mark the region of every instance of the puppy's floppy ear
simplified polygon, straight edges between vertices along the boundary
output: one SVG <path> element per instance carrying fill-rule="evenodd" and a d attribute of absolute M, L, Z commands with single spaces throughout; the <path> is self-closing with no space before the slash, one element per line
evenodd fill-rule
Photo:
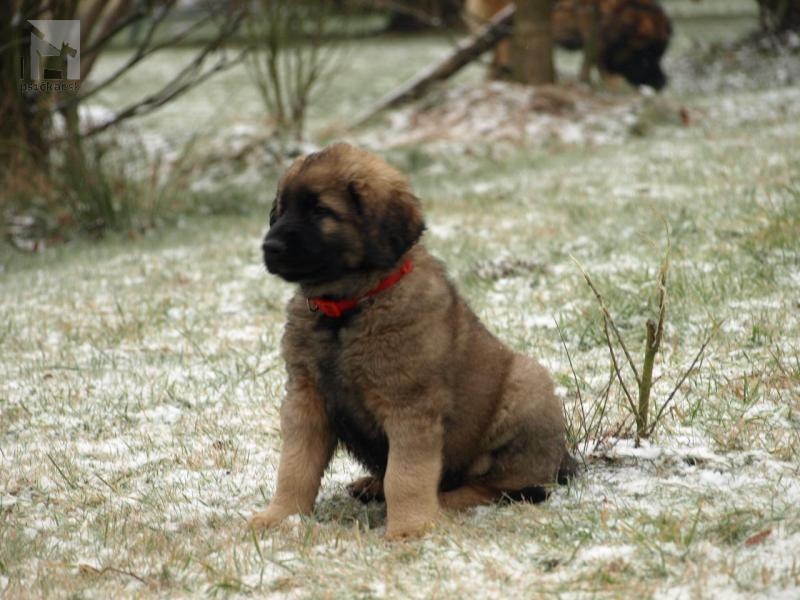
<path fill-rule="evenodd" d="M 425 229 L 425 225 L 421 212 L 418 199 L 408 190 L 403 190 L 393 195 L 389 201 L 378 228 L 385 254 L 386 266 L 391 266 L 418 241 Z"/>
<path fill-rule="evenodd" d="M 425 225 L 418 200 L 405 186 L 393 188 L 385 192 L 386 196 L 381 198 L 377 189 L 352 184 L 347 188 L 355 205 L 362 207 L 366 220 L 364 233 L 365 239 L 365 248 L 364 265 L 370 268 L 385 269 L 394 266 L 398 261 L 418 240 L 425 229 Z"/>

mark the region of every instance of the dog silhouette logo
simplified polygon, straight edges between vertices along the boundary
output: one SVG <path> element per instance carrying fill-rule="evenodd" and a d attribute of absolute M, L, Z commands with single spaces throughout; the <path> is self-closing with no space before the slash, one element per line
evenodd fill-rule
<path fill-rule="evenodd" d="M 80 20 L 29 20 L 31 45 L 27 69 L 23 55 L 22 60 L 22 78 L 34 80 L 80 80 Z"/>

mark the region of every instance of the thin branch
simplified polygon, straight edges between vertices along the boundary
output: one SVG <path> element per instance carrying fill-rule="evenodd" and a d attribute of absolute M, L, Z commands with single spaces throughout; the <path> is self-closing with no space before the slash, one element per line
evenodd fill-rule
<path fill-rule="evenodd" d="M 609 379 L 602 392 L 600 398 L 602 402 L 594 413 L 598 416 L 596 424 L 593 416 L 589 431 L 598 431 L 602 424 L 602 421 L 606 413 L 612 385 L 614 384 L 615 374 L 612 367 L 609 371 Z M 595 448 L 599 446 L 600 440 L 599 434 L 595 441 Z M 588 439 L 584 449 L 588 449 Z"/>
<path fill-rule="evenodd" d="M 638 385 L 641 385 L 641 378 L 621 335 L 610 313 L 605 304 L 602 296 L 593 283 L 589 275 L 580 262 L 574 256 L 570 255 L 572 259 L 580 269 L 584 277 L 595 296 L 600 306 L 605 318 L 611 325 L 617 340 L 623 350 Z"/>
<path fill-rule="evenodd" d="M 103 13 L 110 3 L 110 0 L 94 0 L 84 13 L 79 13 L 81 24 L 80 44 L 82 48 L 88 47 L 88 42 Z"/>
<path fill-rule="evenodd" d="M 636 412 L 636 445 L 639 445 L 640 437 L 647 437 L 648 418 L 650 403 L 650 398 L 652 387 L 652 376 L 655 359 L 660 343 L 660 337 L 657 337 L 657 324 L 651 319 L 647 319 L 646 324 L 646 335 L 644 361 L 642 367 L 642 379 L 639 386 L 638 403 L 638 408 Z"/>
<path fill-rule="evenodd" d="M 663 334 L 667 303 L 667 277 L 669 269 L 669 262 L 671 250 L 671 241 L 668 223 L 664 222 L 666 236 L 667 238 L 667 245 L 664 258 L 659 273 L 659 319 L 657 327 L 656 336 L 657 344 L 660 344 Z"/>
<path fill-rule="evenodd" d="M 698 362 L 701 358 L 706 348 L 716 334 L 723 322 L 717 323 L 704 341 L 687 370 L 683 374 L 658 411 L 649 428 L 648 435 L 651 434 L 665 411 L 688 376 L 695 368 Z"/>
<path fill-rule="evenodd" d="M 628 390 L 620 371 L 620 370 L 613 347 L 608 329 L 608 320 L 604 314 L 603 320 L 604 322 L 604 332 L 607 344 L 618 380 L 628 401 L 631 411 L 634 416 L 637 415 L 637 409 L 631 394 Z"/>
<path fill-rule="evenodd" d="M 588 437 L 587 420 L 587 416 L 586 414 L 579 382 L 566 342 L 557 320 L 553 316 L 553 320 L 555 324 L 564 349 L 566 353 L 576 388 L 581 416 L 581 428 L 583 429 L 584 439 Z M 575 440 L 577 449 L 578 440 Z M 574 421 L 570 418 L 571 425 Z"/>
<path fill-rule="evenodd" d="M 584 437 L 582 454 L 581 458 L 585 461 L 584 457 L 588 452 L 590 439 L 594 434 L 594 447 L 597 448 L 601 442 L 603 435 L 600 429 L 606 414 L 611 389 L 615 379 L 615 374 L 612 367 L 609 371 L 609 378 L 597 400 L 593 406 L 590 419 L 584 428 Z"/>
<path fill-rule="evenodd" d="M 83 136 L 88 137 L 95 135 L 132 117 L 148 114 L 206 80 L 214 74 L 231 67 L 242 61 L 249 49 L 245 49 L 232 60 L 222 59 L 212 68 L 191 80 L 180 85 L 176 85 L 186 72 L 186 69 L 158 92 L 153 94 L 117 113 L 115 118 L 85 132 Z M 203 61 L 196 61 L 191 64 L 194 71 Z M 170 92 L 166 92 L 172 86 L 176 86 Z"/>
<path fill-rule="evenodd" d="M 302 3 L 291 0 L 261 0 L 257 5 L 258 9 L 247 23 L 248 42 L 255 51 L 250 55 L 247 65 L 252 74 L 267 109 L 278 131 L 285 134 L 302 135 L 303 124 L 311 99 L 318 90 L 331 64 L 338 56 L 325 41 L 328 23 L 333 15 L 332 0 L 322 0 L 312 3 Z"/>
<path fill-rule="evenodd" d="M 622 432 L 628 424 L 628 418 L 632 415 L 625 415 L 619 423 L 617 427 L 608 437 L 613 438 L 618 438 Z M 600 446 L 598 445 L 595 450 Z"/>
<path fill-rule="evenodd" d="M 94 43 L 83 52 L 81 54 L 81 73 L 85 79 L 90 73 L 99 54 L 99 50 L 118 32 L 122 30 L 120 24 L 128 21 L 131 23 L 138 19 L 132 17 L 132 15 L 127 18 L 122 18 L 128 9 L 128 2 L 119 2 L 112 10 L 111 14 L 105 19 L 101 33 L 102 44 Z M 138 8 L 133 14 L 139 13 Z"/>
<path fill-rule="evenodd" d="M 218 48 L 223 41 L 238 28 L 244 16 L 244 12 L 240 11 L 219 33 L 193 60 L 170 81 L 158 91 L 118 112 L 114 118 L 85 132 L 86 137 L 92 136 L 134 116 L 138 116 L 149 113 L 210 77 L 211 75 L 241 62 L 249 50 L 247 47 L 232 60 L 222 59 L 212 68 L 188 81 L 184 81 L 188 76 L 198 71 L 209 54 Z"/>
<path fill-rule="evenodd" d="M 73 104 L 82 102 L 113 83 L 130 69 L 146 57 L 163 48 L 178 43 L 194 30 L 211 18 L 211 14 L 191 25 L 168 40 L 148 47 L 157 28 L 165 20 L 176 0 L 172 0 L 169 4 L 165 5 L 152 21 L 149 26 L 144 39 L 139 45 L 135 53 L 123 65 L 101 82 L 91 88 L 87 93 L 71 97 L 55 106 L 58 111 Z"/>
<path fill-rule="evenodd" d="M 368 123 L 383 111 L 394 108 L 421 96 L 429 90 L 434 83 L 449 78 L 469 63 L 497 44 L 500 40 L 508 36 L 511 30 L 511 25 L 516 8 L 513 4 L 509 4 L 495 15 L 487 26 L 457 44 L 452 52 L 442 60 L 426 68 L 405 83 L 383 97 L 350 125 L 351 130 L 360 127 Z"/>
<path fill-rule="evenodd" d="M 32 13 L 30 18 L 35 18 L 41 16 L 45 13 L 51 11 L 61 3 L 54 0 L 46 3 L 42 6 L 37 9 L 34 13 Z"/>
<path fill-rule="evenodd" d="M 637 447 L 640 438 L 649 436 L 651 429 L 649 425 L 650 401 L 653 383 L 653 367 L 662 341 L 666 314 L 667 296 L 667 275 L 669 267 L 669 256 L 670 250 L 669 231 L 667 226 L 667 248 L 659 272 L 658 286 L 659 290 L 659 316 L 657 325 L 651 318 L 646 321 L 646 337 L 644 359 L 642 366 L 642 376 L 639 386 L 638 409 L 636 423 L 637 428 L 636 437 Z"/>
<path fill-rule="evenodd" d="M 268 68 L 266 64 L 262 64 L 262 60 L 259 52 L 254 51 L 248 54 L 247 66 L 253 71 L 254 75 L 251 79 L 255 82 L 266 106 L 270 113 L 275 113 L 275 102 L 273 99 L 270 86 L 268 84 Z M 266 39 L 269 46 L 269 33 L 264 30 L 260 25 L 259 19 L 248 19 L 246 31 L 247 37 L 255 49 L 257 40 Z M 272 18 L 268 22 L 273 23 Z"/>
<path fill-rule="evenodd" d="M 285 124 L 287 118 L 281 78 L 279 60 L 281 49 L 285 41 L 278 37 L 282 34 L 278 23 L 283 23 L 284 16 L 277 13 L 281 8 L 281 5 L 276 5 L 275 10 L 271 15 L 269 36 L 268 41 L 268 49 L 267 66 L 274 95 L 276 99 L 277 119 L 282 126 Z"/>
<path fill-rule="evenodd" d="M 576 387 L 576 391 L 580 402 L 582 407 L 583 401 L 582 396 L 578 379 L 576 372 L 573 365 L 572 359 L 567 347 L 565 339 L 559 325 L 558 321 L 553 317 L 554 324 L 555 324 L 564 349 L 568 359 L 569 364 L 573 377 Z"/>
<path fill-rule="evenodd" d="M 120 20 L 113 26 L 108 29 L 96 40 L 87 48 L 81 52 L 82 56 L 87 55 L 91 55 L 97 52 L 116 35 L 135 22 L 147 16 L 148 12 L 139 8 L 125 18 Z"/>

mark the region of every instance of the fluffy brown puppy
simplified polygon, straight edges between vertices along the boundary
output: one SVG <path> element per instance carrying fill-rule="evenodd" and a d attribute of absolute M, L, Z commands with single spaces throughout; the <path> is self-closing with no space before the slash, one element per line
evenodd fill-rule
<path fill-rule="evenodd" d="M 657 0 L 557 0 L 554 4 L 551 23 L 554 42 L 569 50 L 585 49 L 579 79 L 589 83 L 591 68 L 596 67 L 604 79 L 615 74 L 621 76 L 634 85 L 647 85 L 657 90 L 662 89 L 667 83 L 667 78 L 661 67 L 660 61 L 669 44 L 672 32 L 671 22 Z M 465 19 L 473 31 L 484 24 L 508 4 L 510 0 L 465 0 Z M 506 39 L 498 43 L 494 50 L 490 74 L 493 77 L 503 77 L 509 74 L 511 62 L 511 41 Z"/>
<path fill-rule="evenodd" d="M 270 505 L 250 519 L 253 527 L 270 527 L 293 513 L 311 513 L 324 471 L 338 442 L 363 464 L 371 475 L 355 483 L 353 493 L 386 498 L 388 538 L 419 534 L 435 521 L 440 507 L 459 508 L 491 502 L 505 495 L 519 499 L 543 499 L 547 489 L 575 465 L 566 450 L 562 409 L 547 372 L 537 361 L 509 350 L 481 324 L 447 278 L 443 267 L 418 241 L 425 227 L 418 202 L 404 176 L 378 157 L 346 144 L 339 144 L 297 159 L 280 180 L 262 250 L 268 271 L 300 286 L 290 301 L 282 348 L 288 374 L 287 393 L 280 410 L 283 442 L 276 491 Z"/>

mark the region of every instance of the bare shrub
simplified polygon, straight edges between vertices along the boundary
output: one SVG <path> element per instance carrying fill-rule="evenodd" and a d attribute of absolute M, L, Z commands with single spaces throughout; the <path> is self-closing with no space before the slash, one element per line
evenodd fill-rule
<path fill-rule="evenodd" d="M 657 285 L 658 301 L 658 313 L 657 320 L 648 317 L 646 324 L 646 336 L 643 359 L 639 368 L 630 352 L 601 293 L 595 285 L 587 271 L 576 261 L 600 308 L 603 320 L 603 333 L 613 368 L 613 373 L 623 393 L 629 413 L 634 418 L 636 429 L 635 433 L 637 446 L 641 439 L 651 436 L 686 379 L 698 366 L 708 345 L 721 324 L 715 324 L 705 338 L 690 365 L 682 372 L 673 388 L 656 408 L 651 398 L 653 383 L 653 371 L 657 355 L 661 346 L 667 314 L 667 284 L 670 247 L 668 242 L 667 249 L 659 270 Z M 582 425 L 586 433 L 590 433 L 586 425 Z"/>
<path fill-rule="evenodd" d="M 50 237 L 53 241 L 76 231 L 100 233 L 102 229 L 123 229 L 148 219 L 149 206 L 137 200 L 141 191 L 136 180 L 127 185 L 121 178 L 127 171 L 112 166 L 107 151 L 109 138 L 97 143 L 91 139 L 104 132 L 110 135 L 112 129 L 131 118 L 145 115 L 171 102 L 216 73 L 241 61 L 243 53 L 231 57 L 225 51 L 227 41 L 238 31 L 245 9 L 227 4 L 199 3 L 194 11 L 185 13 L 191 22 L 175 31 L 170 20 L 178 9 L 176 0 L 161 0 L 150 2 L 114 2 L 110 0 L 83 2 L 15 1 L 0 4 L 0 29 L 4 51 L 0 55 L 0 162 L 7 166 L 0 174 L 0 209 L 6 225 L 5 235 L 17 241 L 24 231 L 27 245 L 29 235 Z M 66 90 L 20 90 L 20 71 L 36 34 L 31 19 L 80 20 L 80 76 L 84 83 Z M 211 31 L 186 66 L 180 69 L 160 88 L 119 107 L 111 117 L 88 128 L 81 122 L 80 111 L 96 95 L 152 54 L 197 36 L 202 31 Z M 87 81 L 95 65 L 114 39 L 120 39 L 136 27 L 143 27 L 124 64 L 103 78 Z M 28 66 L 22 71 L 26 82 L 40 83 Z M 75 49 L 70 46 L 69 56 L 76 59 Z M 141 209 L 143 214 L 135 219 L 133 213 Z"/>
<path fill-rule="evenodd" d="M 252 80 L 258 91 L 278 133 L 298 139 L 302 138 L 309 105 L 333 71 L 338 49 L 332 38 L 335 33 L 340 33 L 344 22 L 343 12 L 337 10 L 334 0 L 257 0 L 245 27 L 251 51 L 246 61 Z"/>

